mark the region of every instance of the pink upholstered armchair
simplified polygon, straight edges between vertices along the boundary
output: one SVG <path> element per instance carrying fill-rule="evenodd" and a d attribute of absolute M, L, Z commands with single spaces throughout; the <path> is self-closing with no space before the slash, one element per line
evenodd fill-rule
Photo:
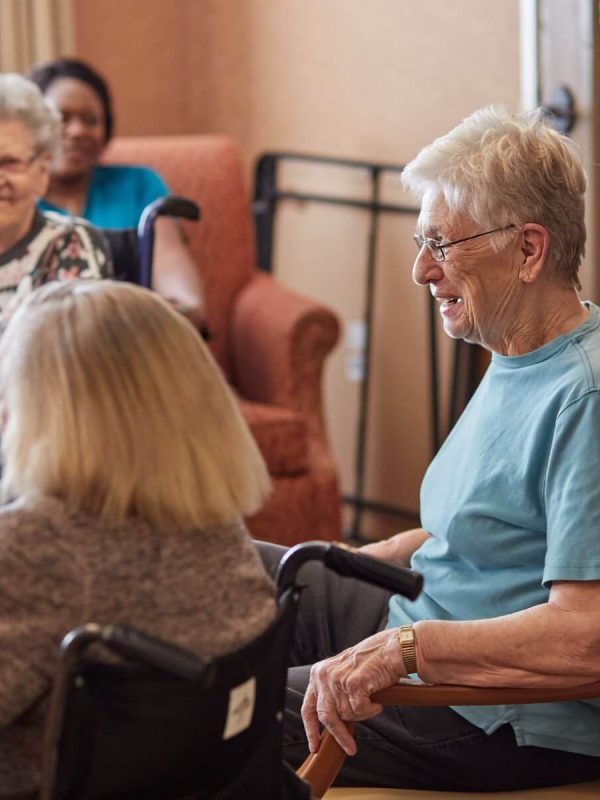
<path fill-rule="evenodd" d="M 322 407 L 321 380 L 324 360 L 337 341 L 339 328 L 335 315 L 322 305 L 289 291 L 256 267 L 253 225 L 237 147 L 230 138 L 219 136 L 179 136 L 117 139 L 111 143 L 106 160 L 113 163 L 136 163 L 151 166 L 164 177 L 172 193 L 188 197 L 200 204 L 202 217 L 198 224 L 185 224 L 189 247 L 201 273 L 206 291 L 208 326 L 213 335 L 210 348 L 239 397 L 242 410 L 261 449 L 273 481 L 273 495 L 262 510 L 248 521 L 253 536 L 289 545 L 310 538 L 337 539 L 341 534 L 340 503 L 336 469 L 328 448 Z"/>

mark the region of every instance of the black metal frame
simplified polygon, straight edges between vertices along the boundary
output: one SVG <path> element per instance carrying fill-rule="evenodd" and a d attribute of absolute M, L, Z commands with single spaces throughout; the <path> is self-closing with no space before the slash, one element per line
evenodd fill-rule
<path fill-rule="evenodd" d="M 364 498 L 364 476 L 371 361 L 371 334 L 375 280 L 379 213 L 389 213 L 417 215 L 419 210 L 413 207 L 383 203 L 379 200 L 381 175 L 386 172 L 401 173 L 403 165 L 366 162 L 350 159 L 280 152 L 264 154 L 257 162 L 255 174 L 254 211 L 256 224 L 259 267 L 271 273 L 276 211 L 280 201 L 309 201 L 366 210 L 370 216 L 370 222 L 366 260 L 364 322 L 366 331 L 364 357 L 364 377 L 361 381 L 355 465 L 355 484 L 353 494 L 344 496 L 344 502 L 354 507 L 354 513 L 349 535 L 350 539 L 360 539 L 361 514 L 364 510 L 418 519 L 416 511 Z M 371 189 L 369 200 L 283 190 L 277 188 L 278 167 L 281 161 L 305 162 L 367 171 L 370 177 Z M 431 400 L 430 413 L 434 453 L 440 445 L 438 367 L 435 319 L 431 304 L 429 317 Z"/>

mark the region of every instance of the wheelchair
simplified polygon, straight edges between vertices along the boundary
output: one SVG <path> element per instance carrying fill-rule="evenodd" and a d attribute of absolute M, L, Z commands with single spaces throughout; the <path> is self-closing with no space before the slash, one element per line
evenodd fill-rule
<path fill-rule="evenodd" d="M 278 609 L 274 622 L 257 639 L 233 653 L 207 661 L 193 654 L 128 627 L 87 624 L 69 633 L 62 642 L 59 665 L 50 699 L 44 746 L 41 800 L 248 800 L 280 800 L 292 797 L 309 798 L 309 790 L 284 763 L 282 739 L 286 679 L 297 609 L 303 589 L 297 575 L 302 564 L 316 559 L 340 574 L 362 579 L 414 599 L 422 589 L 421 575 L 344 549 L 330 543 L 307 542 L 290 549 L 282 560 L 276 577 Z"/>
<path fill-rule="evenodd" d="M 186 198 L 170 195 L 156 200 L 146 206 L 140 218 L 137 229 L 104 229 L 103 232 L 109 243 L 115 267 L 115 275 L 117 279 L 135 283 L 146 288 L 151 288 L 152 280 L 152 263 L 154 247 L 154 226 L 157 218 L 161 216 L 198 221 L 200 217 L 200 209 L 196 203 Z"/>

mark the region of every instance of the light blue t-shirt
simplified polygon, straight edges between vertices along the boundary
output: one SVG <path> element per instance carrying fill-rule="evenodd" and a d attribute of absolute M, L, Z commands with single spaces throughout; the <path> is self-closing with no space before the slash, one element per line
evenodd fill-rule
<path fill-rule="evenodd" d="M 147 167 L 127 165 L 99 165 L 94 168 L 85 207 L 80 216 L 99 228 L 136 228 L 142 212 L 146 205 L 161 197 L 168 195 L 168 189 L 165 183 L 157 173 Z M 41 211 L 52 211 L 67 215 L 69 212 L 42 199 L 37 203 Z"/>
<path fill-rule="evenodd" d="M 413 555 L 411 566 L 425 575 L 423 594 L 414 603 L 395 595 L 390 601 L 388 628 L 426 619 L 453 620 L 486 619 L 516 612 L 547 601 L 552 581 L 600 580 L 600 308 L 588 302 L 589 317 L 581 326 L 532 352 L 516 357 L 493 355 L 491 365 L 469 405 L 426 472 L 421 491 L 422 527 L 433 535 Z M 600 756 L 600 704 L 597 700 L 551 704 L 455 708 L 464 717 L 490 734 L 506 721 L 512 725 L 518 743 Z"/>

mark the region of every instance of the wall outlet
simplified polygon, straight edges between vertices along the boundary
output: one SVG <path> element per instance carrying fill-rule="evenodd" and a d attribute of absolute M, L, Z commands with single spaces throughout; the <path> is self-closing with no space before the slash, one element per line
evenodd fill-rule
<path fill-rule="evenodd" d="M 367 331 L 365 322 L 361 320 L 352 320 L 347 323 L 346 330 L 346 348 L 345 367 L 346 377 L 349 382 L 362 382 L 365 377 L 365 353 L 367 337 Z"/>

